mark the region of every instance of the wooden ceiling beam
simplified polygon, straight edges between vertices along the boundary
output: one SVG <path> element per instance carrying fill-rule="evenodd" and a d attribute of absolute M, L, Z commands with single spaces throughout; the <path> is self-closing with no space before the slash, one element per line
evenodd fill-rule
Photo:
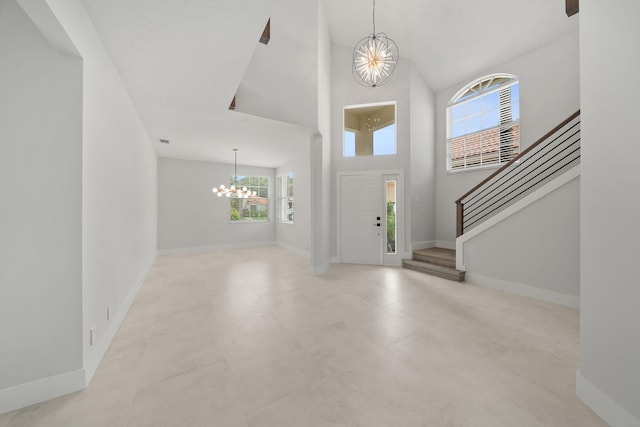
<path fill-rule="evenodd" d="M 259 41 L 264 44 L 266 45 L 269 43 L 270 39 L 270 18 L 269 18 L 261 36 Z"/>
<path fill-rule="evenodd" d="M 579 0 L 566 0 L 566 13 L 568 17 L 570 17 L 578 13 L 579 11 Z"/>

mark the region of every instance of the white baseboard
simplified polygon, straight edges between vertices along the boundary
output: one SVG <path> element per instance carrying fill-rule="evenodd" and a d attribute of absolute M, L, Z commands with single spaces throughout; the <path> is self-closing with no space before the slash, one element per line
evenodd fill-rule
<path fill-rule="evenodd" d="M 436 246 L 436 242 L 437 241 L 433 240 L 431 241 L 415 242 L 411 244 L 411 252 L 416 251 L 414 250 L 426 249 L 431 248 Z"/>
<path fill-rule="evenodd" d="M 504 280 L 492 278 L 481 275 L 466 272 L 465 281 L 469 283 L 487 287 L 529 297 L 554 303 L 574 308 L 579 308 L 580 301 L 579 297 L 548 290 Z"/>
<path fill-rule="evenodd" d="M 453 250 L 456 250 L 456 243 L 454 242 L 443 241 L 437 240 L 435 246 L 441 248 Z"/>
<path fill-rule="evenodd" d="M 159 255 L 166 255 L 185 254 L 207 252 L 223 250 L 238 249 L 275 246 L 278 244 L 274 241 L 269 241 L 265 242 L 257 242 L 241 244 L 216 245 L 208 246 L 188 247 L 184 248 L 166 249 L 159 250 Z"/>
<path fill-rule="evenodd" d="M 301 249 L 286 243 L 278 241 L 276 244 L 277 246 L 287 250 L 295 253 L 306 258 L 310 258 L 312 256 L 311 255 L 310 251 Z"/>
<path fill-rule="evenodd" d="M 112 321 L 104 332 L 91 353 L 88 357 L 85 366 L 86 378 L 84 383 L 88 386 L 116 334 L 146 278 L 157 257 L 157 252 L 151 258 L 138 278 L 115 315 Z"/>
<path fill-rule="evenodd" d="M 576 374 L 576 393 L 579 398 L 607 423 L 613 427 L 640 427 L 640 420 L 636 418 L 592 383 L 583 377 L 579 369 Z"/>
<path fill-rule="evenodd" d="M 62 396 L 71 393 L 85 389 L 88 385 L 107 351 L 110 344 L 148 274 L 151 267 L 155 261 L 157 254 L 154 254 L 146 266 L 108 327 L 89 356 L 84 368 L 10 387 L 0 390 L 0 414 L 18 409 Z"/>
<path fill-rule="evenodd" d="M 81 369 L 37 380 L 5 388 L 0 390 L 0 414 L 8 412 L 48 400 L 84 389 L 85 387 L 85 369 Z"/>
<path fill-rule="evenodd" d="M 312 266 L 312 274 L 317 276 L 322 275 L 323 275 L 329 271 L 330 264 L 326 263 L 328 264 L 326 264 L 319 266 Z"/>

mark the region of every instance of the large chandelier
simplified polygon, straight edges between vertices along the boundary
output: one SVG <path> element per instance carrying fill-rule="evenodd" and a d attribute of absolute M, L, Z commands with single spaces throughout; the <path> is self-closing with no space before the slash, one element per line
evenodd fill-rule
<path fill-rule="evenodd" d="M 238 149 L 234 147 L 234 181 L 229 188 L 222 184 L 218 187 L 215 187 L 211 190 L 219 197 L 225 196 L 228 198 L 248 198 L 257 194 L 255 191 L 249 191 L 247 187 L 237 188 L 237 155 Z"/>
<path fill-rule="evenodd" d="M 399 56 L 398 48 L 394 41 L 388 37 L 385 33 L 376 33 L 375 28 L 375 0 L 373 0 L 373 32 L 366 37 L 360 40 L 355 46 L 353 52 L 353 63 L 352 70 L 355 80 L 363 86 L 374 87 L 380 86 L 386 83 L 395 69 Z"/>

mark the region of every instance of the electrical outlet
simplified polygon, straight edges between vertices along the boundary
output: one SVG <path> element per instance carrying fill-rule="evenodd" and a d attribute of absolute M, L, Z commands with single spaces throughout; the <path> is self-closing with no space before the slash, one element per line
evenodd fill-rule
<path fill-rule="evenodd" d="M 106 314 L 107 318 L 107 320 L 110 320 L 111 315 L 110 306 L 107 306 Z"/>
<path fill-rule="evenodd" d="M 89 333 L 90 331 L 89 342 L 90 346 L 93 346 L 95 343 L 96 333 L 96 329 L 94 325 L 92 328 L 91 326 Z"/>

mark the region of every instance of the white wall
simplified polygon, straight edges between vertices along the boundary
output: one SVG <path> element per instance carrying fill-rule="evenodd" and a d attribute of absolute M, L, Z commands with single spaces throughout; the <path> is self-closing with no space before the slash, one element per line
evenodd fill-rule
<path fill-rule="evenodd" d="M 212 188 L 229 182 L 229 177 L 234 174 L 234 165 L 163 158 L 158 158 L 158 248 L 162 251 L 220 247 L 251 246 L 263 244 L 271 244 L 275 243 L 274 204 L 271 200 L 269 207 L 269 222 L 245 222 L 231 223 L 229 219 L 229 200 L 225 197 L 219 198 L 212 192 Z M 269 195 L 275 195 L 275 170 L 271 168 L 260 168 L 238 165 L 238 175 L 269 177 Z"/>
<path fill-rule="evenodd" d="M 13 409 L 80 389 L 90 380 L 156 254 L 156 156 L 130 99 L 79 1 L 57 0 L 34 2 L 18 0 L 32 21 L 17 13 L 14 1 L 3 2 L 2 7 L 12 8 L 0 16 L 10 22 L 1 26 L 3 31 L 20 32 L 1 39 L 13 43 L 2 58 L 20 54 L 7 68 L 3 64 L 0 84 L 10 84 L 17 92 L 3 89 L 3 100 L 11 100 L 10 112 L 1 115 L 10 122 L 5 126 L 22 145 L 2 159 L 23 167 L 12 180 L 12 194 L 22 194 L 13 205 L 20 210 L 19 218 L 9 209 L 6 224 L 15 221 L 11 228 L 27 230 L 18 242 L 7 239 L 11 253 L 18 257 L 13 263 L 19 270 L 5 270 L 14 280 L 18 271 L 23 277 L 20 292 L 5 299 L 13 308 L 2 313 L 9 316 L 2 324 L 20 324 L 18 341 L 2 348 L 6 355 L 21 361 L 7 371 L 11 378 L 0 386 L 15 385 L 0 390 L 0 410 Z M 81 60 L 62 56 L 45 47 L 47 42 L 61 50 L 79 56 Z M 89 328 L 96 326 L 96 340 L 93 346 L 89 344 Z M 106 320 L 107 307 L 111 308 L 111 321 Z M 48 278 L 49 283 L 38 283 L 38 278 Z"/>
<path fill-rule="evenodd" d="M 578 395 L 612 426 L 640 426 L 640 289 L 637 269 L 640 235 L 638 224 L 640 200 L 637 160 L 640 156 L 640 141 L 637 130 L 640 108 L 637 89 L 640 85 L 640 51 L 637 47 L 640 31 L 637 19 L 640 14 L 640 3 L 636 0 L 615 0 L 604 2 L 596 0 L 581 0 L 580 5 L 582 132 L 581 245 L 581 293 L 580 368 L 578 376 Z"/>
<path fill-rule="evenodd" d="M 337 255 L 337 193 L 336 173 L 347 171 L 364 171 L 403 170 L 405 174 L 405 195 L 411 195 L 410 176 L 411 105 L 410 100 L 411 66 L 410 62 L 401 58 L 390 81 L 383 86 L 374 88 L 363 87 L 354 80 L 351 69 L 352 65 L 352 50 L 341 46 L 332 45 L 332 56 L 331 139 L 332 169 L 332 180 L 331 187 L 334 193 L 332 200 L 332 255 Z M 378 156 L 343 157 L 343 110 L 344 106 L 384 102 L 396 101 L 396 134 L 397 155 Z M 399 248 L 408 251 L 411 234 L 411 225 L 407 220 L 406 214 L 410 209 L 405 209 L 405 248 Z"/>
<path fill-rule="evenodd" d="M 17 3 L 13 0 L 0 1 L 0 127 L 2 134 L 0 165 L 0 318 L 0 389 L 4 389 L 31 381 L 82 369 L 82 255 L 81 251 L 82 177 L 82 62 L 79 58 L 65 55 L 53 48 Z M 0 390 L 0 413 L 7 409 Z"/>
<path fill-rule="evenodd" d="M 49 0 L 49 5 L 80 53 L 83 59 L 83 109 L 82 182 L 83 302 L 84 318 L 83 333 L 84 361 L 88 377 L 92 375 L 117 327 L 114 321 L 123 315 L 145 276 L 147 269 L 155 258 L 157 243 L 157 205 L 156 201 L 157 169 L 155 153 L 136 111 L 92 24 L 79 0 Z M 88 330 L 92 327 L 96 327 L 96 344 L 90 347 Z M 109 305 L 113 316 L 110 321 L 105 317 Z"/>
<path fill-rule="evenodd" d="M 411 243 L 414 249 L 435 246 L 436 218 L 435 196 L 436 192 L 435 179 L 435 95 L 419 74 L 416 68 L 412 66 L 411 71 L 410 110 L 411 117 L 410 130 L 410 177 L 409 182 L 412 190 L 408 194 L 410 202 L 409 216 L 411 225 Z"/>
<path fill-rule="evenodd" d="M 275 218 L 275 238 L 278 243 L 290 248 L 306 254 L 310 253 L 311 212 L 310 181 L 309 154 L 300 158 L 276 168 L 276 176 L 283 176 L 285 180 L 288 173 L 293 171 L 294 177 L 294 218 L 293 223 L 284 223 Z M 274 190 L 273 196 L 274 206 L 276 201 L 275 197 L 276 193 Z"/>
<path fill-rule="evenodd" d="M 384 86 L 373 88 L 363 87 L 354 80 L 351 69 L 352 65 L 352 50 L 338 45 L 332 45 L 332 103 L 331 113 L 332 135 L 332 159 L 334 172 L 346 171 L 400 169 L 409 171 L 411 118 L 410 97 L 411 67 L 410 62 L 401 58 L 391 79 Z M 343 157 L 343 110 L 344 106 L 396 101 L 397 155 L 375 156 Z"/>
<path fill-rule="evenodd" d="M 311 221 L 310 238 L 312 270 L 314 274 L 322 274 L 329 269 L 331 254 L 331 232 L 332 204 L 331 179 L 332 171 L 331 148 L 331 95 L 332 75 L 331 42 L 323 0 L 317 0 L 317 40 L 318 44 L 317 55 L 317 113 L 317 127 L 318 133 L 310 137 L 310 168 L 311 186 L 310 191 Z"/>
<path fill-rule="evenodd" d="M 454 86 L 436 93 L 436 207 L 436 237 L 438 245 L 453 248 L 456 236 L 455 219 L 456 213 L 455 200 L 493 172 L 493 169 L 479 171 L 446 173 L 446 107 L 450 100 L 460 89 L 473 80 L 482 76 L 494 73 L 512 73 L 520 78 L 521 150 L 526 148 L 578 109 L 580 102 L 579 73 L 579 42 L 578 33 L 574 33 L 505 63 L 491 68 L 478 75 L 471 75 L 465 80 Z"/>
<path fill-rule="evenodd" d="M 317 86 L 318 66 L 317 13 L 316 0 L 278 0 L 271 14 L 271 39 L 267 46 L 256 41 L 257 46 L 237 91 L 235 110 L 246 113 L 315 129 L 317 125 L 318 113 L 318 98 Z M 295 92 L 289 89 L 295 87 Z"/>
<path fill-rule="evenodd" d="M 578 307 L 580 268 L 579 245 L 580 239 L 579 230 L 580 220 L 579 202 L 580 180 L 576 178 L 464 243 L 464 263 L 467 274 L 467 281 L 483 283 L 502 283 L 507 290 Z"/>

